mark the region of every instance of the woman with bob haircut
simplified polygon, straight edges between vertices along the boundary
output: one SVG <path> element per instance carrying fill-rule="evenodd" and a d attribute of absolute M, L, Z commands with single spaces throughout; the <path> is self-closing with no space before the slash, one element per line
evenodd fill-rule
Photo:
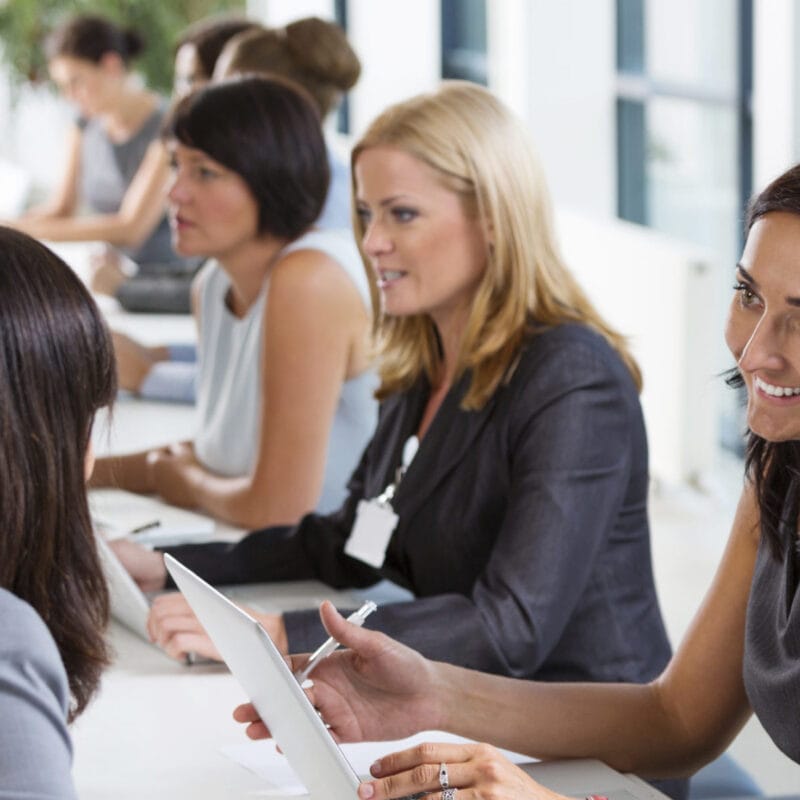
<path fill-rule="evenodd" d="M 778 749 L 800 765 L 800 727 L 796 718 L 800 699 L 800 548 L 798 544 L 800 460 L 800 165 L 796 165 L 772 182 L 751 202 L 746 221 L 747 240 L 736 272 L 725 337 L 736 364 L 728 383 L 746 388 L 748 429 L 744 485 L 726 550 L 708 594 L 673 659 L 659 676 L 645 685 L 550 683 L 510 680 L 431 662 L 379 633 L 357 630 L 327 605 L 321 610 L 327 629 L 347 649 L 322 662 L 315 671 L 310 697 L 339 740 L 398 739 L 418 730 L 444 729 L 539 758 L 598 758 L 620 771 L 654 777 L 690 775 L 727 747 L 754 712 Z M 428 744 L 383 758 L 372 769 L 374 779 L 359 787 L 359 798 L 377 800 L 424 792 L 433 798 L 513 797 L 519 800 L 564 800 L 562 796 L 542 787 L 486 744 L 464 746 Z M 236 710 L 238 720 L 251 723 L 248 734 L 259 739 L 266 731 L 250 705 Z M 450 787 L 444 790 L 438 777 L 443 763 Z M 294 666 L 302 666 L 308 657 L 299 656 Z"/>
<path fill-rule="evenodd" d="M 375 383 L 368 352 L 368 289 L 355 245 L 348 232 L 313 229 L 327 193 L 329 176 L 320 121 L 312 103 L 288 82 L 252 77 L 207 86 L 179 102 L 167 124 L 165 135 L 173 166 L 173 181 L 169 194 L 169 215 L 176 249 L 182 254 L 209 258 L 193 285 L 193 298 L 199 333 L 198 424 L 195 440 L 98 461 L 94 485 L 116 485 L 135 492 L 157 492 L 166 502 L 193 507 L 243 528 L 293 523 L 315 507 L 334 509 L 343 501 L 345 483 L 374 427 L 377 410 L 372 393 Z"/>
<path fill-rule="evenodd" d="M 144 49 L 144 41 L 138 33 L 97 15 L 76 15 L 51 33 L 45 44 L 50 75 L 66 99 L 76 107 L 77 117 L 68 137 L 66 163 L 61 181 L 50 201 L 8 224 L 38 238 L 59 241 L 86 241 L 101 240 L 122 249 L 134 262 L 151 271 L 170 272 L 187 268 L 172 249 L 162 194 L 168 175 L 168 164 L 158 133 L 167 107 L 158 96 L 138 85 L 131 73 L 131 63 Z M 91 210 L 87 215 L 78 215 L 82 202 Z"/>
<path fill-rule="evenodd" d="M 86 709 L 109 657 L 103 637 L 108 617 L 108 594 L 98 558 L 84 484 L 93 464 L 90 436 L 96 411 L 111 402 L 116 391 L 112 343 L 100 313 L 77 276 L 48 249 L 22 233 L 0 227 L 0 406 L 4 410 L 0 451 L 0 797 L 73 798 L 70 743 L 66 724 Z"/>
<path fill-rule="evenodd" d="M 454 82 L 386 110 L 368 129 L 352 154 L 355 224 L 373 293 L 374 329 L 379 345 L 382 407 L 378 426 L 350 482 L 347 502 L 333 515 L 308 515 L 294 528 L 258 530 L 236 544 L 167 548 L 177 558 L 214 583 L 315 578 L 334 586 L 367 587 L 386 577 L 415 593 L 413 601 L 382 606 L 367 622 L 434 658 L 507 676 L 544 679 L 648 681 L 660 672 L 671 654 L 653 586 L 646 506 L 648 476 L 645 432 L 638 397 L 639 373 L 621 338 L 599 316 L 563 264 L 554 236 L 549 199 L 541 170 L 521 125 L 494 95 L 473 84 Z M 149 619 L 153 637 L 173 655 L 192 650 L 214 652 L 179 594 L 158 601 Z M 325 634 L 315 609 L 259 617 L 278 643 L 296 652 L 313 650 Z M 166 582 L 160 553 L 129 552 L 126 565 L 141 584 L 156 588 Z M 364 535 L 363 518 L 370 513 L 382 522 Z M 395 521 L 378 497 L 391 504 Z"/>

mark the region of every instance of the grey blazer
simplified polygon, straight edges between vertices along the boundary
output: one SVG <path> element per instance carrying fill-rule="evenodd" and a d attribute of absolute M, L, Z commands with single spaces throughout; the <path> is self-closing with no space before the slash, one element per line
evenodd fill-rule
<path fill-rule="evenodd" d="M 0 589 L 0 800 L 74 800 L 75 796 L 71 775 L 72 750 L 66 723 L 69 699 L 67 678 L 58 650 L 46 625 L 31 606 L 7 591 Z"/>
<path fill-rule="evenodd" d="M 383 402 L 378 426 L 349 485 L 349 498 L 339 512 L 326 516 L 309 514 L 295 528 L 273 528 L 251 533 L 235 546 L 218 543 L 170 548 L 171 553 L 214 583 L 226 583 L 317 578 L 335 587 L 365 587 L 385 577 L 413 591 L 414 601 L 382 606 L 367 622 L 433 658 L 504 675 L 552 680 L 647 681 L 659 673 L 669 659 L 670 651 L 653 584 L 646 502 L 648 483 L 646 437 L 636 388 L 620 358 L 601 337 L 584 326 L 569 324 L 539 332 L 526 341 L 512 375 L 479 412 L 459 409 L 469 375 L 452 388 L 429 429 L 392 502 L 399 518 L 382 567 L 378 570 L 343 554 L 359 500 L 380 495 L 399 464 L 405 439 L 416 431 L 430 389 L 423 383 Z M 290 649 L 295 653 L 314 649 L 325 636 L 315 609 L 285 614 Z"/>

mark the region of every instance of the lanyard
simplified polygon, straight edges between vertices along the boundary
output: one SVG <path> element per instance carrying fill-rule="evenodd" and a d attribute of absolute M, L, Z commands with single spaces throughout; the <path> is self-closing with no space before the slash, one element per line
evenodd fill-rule
<path fill-rule="evenodd" d="M 398 487 L 415 456 L 419 448 L 419 440 L 416 435 L 412 435 L 406 441 L 403 449 L 401 465 L 396 469 L 394 481 L 387 486 L 383 493 L 376 498 L 376 502 L 383 506 L 391 506 L 391 501 L 394 497 Z"/>

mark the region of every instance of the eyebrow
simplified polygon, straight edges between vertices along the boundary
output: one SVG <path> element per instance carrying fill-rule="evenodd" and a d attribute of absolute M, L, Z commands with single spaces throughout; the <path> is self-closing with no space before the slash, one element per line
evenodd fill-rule
<path fill-rule="evenodd" d="M 755 291 L 759 289 L 759 284 L 747 270 L 739 263 L 737 263 L 736 267 L 743 277 Z M 788 305 L 796 307 L 800 307 L 800 297 L 787 296 L 785 300 Z"/>
<path fill-rule="evenodd" d="M 403 199 L 407 196 L 403 194 L 399 194 L 385 198 L 378 203 L 379 207 L 387 207 L 393 203 Z M 367 205 L 366 201 L 362 198 L 356 197 L 356 202 L 362 204 Z"/>

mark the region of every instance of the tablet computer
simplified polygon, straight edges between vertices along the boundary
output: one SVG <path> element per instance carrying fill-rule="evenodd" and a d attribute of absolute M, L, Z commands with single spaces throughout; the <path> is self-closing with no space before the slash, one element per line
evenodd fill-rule
<path fill-rule="evenodd" d="M 233 674 L 244 690 L 297 774 L 314 800 L 355 800 L 359 778 L 339 748 L 298 683 L 287 663 L 262 626 L 223 595 L 168 554 L 164 556 L 166 567 Z"/>

